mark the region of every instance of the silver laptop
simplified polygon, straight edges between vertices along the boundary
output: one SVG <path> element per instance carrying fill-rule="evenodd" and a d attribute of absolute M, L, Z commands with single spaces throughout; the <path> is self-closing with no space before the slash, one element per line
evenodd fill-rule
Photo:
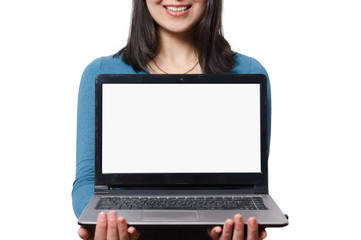
<path fill-rule="evenodd" d="M 96 77 L 95 156 L 95 191 L 94 196 L 78 220 L 79 225 L 95 225 L 99 212 L 116 210 L 119 216 L 124 216 L 129 224 L 134 226 L 195 225 L 205 225 L 210 226 L 223 224 L 228 219 L 239 213 L 244 216 L 245 221 L 253 215 L 262 227 L 279 227 L 288 225 L 287 219 L 268 193 L 268 163 L 267 84 L 265 75 L 237 75 L 233 74 L 211 75 L 105 75 Z"/>

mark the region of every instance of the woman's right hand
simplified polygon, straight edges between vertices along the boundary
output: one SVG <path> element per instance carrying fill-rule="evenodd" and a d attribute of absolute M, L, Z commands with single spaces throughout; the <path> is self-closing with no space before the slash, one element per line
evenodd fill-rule
<path fill-rule="evenodd" d="M 86 240 L 92 240 L 90 239 L 99 240 L 135 240 L 139 238 L 139 234 L 134 227 L 128 227 L 126 220 L 122 217 L 118 217 L 116 211 L 112 211 L 108 213 L 108 216 L 103 212 L 98 215 L 97 222 L 94 235 L 90 230 L 82 227 L 81 226 L 78 232 L 80 238 Z"/>

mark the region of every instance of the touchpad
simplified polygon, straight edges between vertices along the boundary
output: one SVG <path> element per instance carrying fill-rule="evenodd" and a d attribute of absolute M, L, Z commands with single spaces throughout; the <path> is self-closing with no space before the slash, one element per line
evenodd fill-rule
<path fill-rule="evenodd" d="M 198 217 L 198 215 L 196 211 L 168 211 L 165 210 L 161 211 L 143 211 L 141 219 L 144 221 L 153 221 L 157 222 L 162 221 L 197 221 Z"/>

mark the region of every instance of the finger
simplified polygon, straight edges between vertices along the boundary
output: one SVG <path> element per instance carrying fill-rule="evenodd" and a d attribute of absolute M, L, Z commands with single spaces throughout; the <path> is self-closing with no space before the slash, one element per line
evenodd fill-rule
<path fill-rule="evenodd" d="M 265 239 L 267 237 L 267 233 L 265 229 L 260 229 L 259 232 L 258 239 L 261 240 Z"/>
<path fill-rule="evenodd" d="M 252 217 L 248 219 L 247 228 L 247 240 L 258 240 L 258 224 L 255 218 L 253 217 Z"/>
<path fill-rule="evenodd" d="M 128 232 L 128 228 L 127 223 L 124 217 L 119 217 L 117 221 L 118 232 L 119 240 L 127 240 L 129 239 Z"/>
<path fill-rule="evenodd" d="M 231 240 L 232 236 L 233 229 L 234 223 L 235 222 L 231 219 L 227 219 L 225 223 L 223 228 L 223 232 L 221 238 L 223 240 Z"/>
<path fill-rule="evenodd" d="M 80 227 L 78 231 L 78 234 L 80 238 L 86 240 L 90 238 L 90 233 L 86 228 Z"/>
<path fill-rule="evenodd" d="M 118 236 L 117 219 L 117 212 L 115 211 L 110 211 L 108 214 L 107 234 L 107 240 L 118 240 Z"/>
<path fill-rule="evenodd" d="M 209 237 L 213 240 L 217 240 L 220 239 L 221 234 L 222 230 L 223 229 L 219 226 L 215 226 L 217 227 L 213 227 L 212 229 L 208 229 L 208 231 L 207 229 Z"/>
<path fill-rule="evenodd" d="M 234 228 L 233 235 L 232 239 L 235 240 L 243 240 L 244 238 L 244 223 L 242 215 L 238 214 L 234 216 Z"/>
<path fill-rule="evenodd" d="M 134 240 L 138 239 L 140 234 L 139 233 L 134 227 L 129 227 L 127 231 L 129 236 L 129 238 L 130 240 Z"/>
<path fill-rule="evenodd" d="M 106 213 L 102 212 L 98 215 L 98 217 L 95 232 L 94 236 L 94 240 L 104 240 L 106 239 L 107 227 L 107 218 Z"/>

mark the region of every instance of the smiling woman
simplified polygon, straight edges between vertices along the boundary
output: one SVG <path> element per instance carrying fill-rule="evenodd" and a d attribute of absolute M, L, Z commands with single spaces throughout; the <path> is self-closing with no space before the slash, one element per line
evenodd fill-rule
<path fill-rule="evenodd" d="M 224 73 L 247 74 L 268 74 L 259 62 L 252 58 L 233 52 L 222 32 L 222 10 L 223 2 L 219 0 L 133 0 L 133 12 L 129 37 L 126 46 L 114 55 L 97 59 L 88 65 L 83 74 L 79 91 L 77 133 L 77 165 L 76 178 L 73 189 L 73 205 L 75 214 L 79 217 L 94 193 L 94 140 L 95 128 L 95 77 L 100 74 L 203 74 Z M 119 218 L 114 211 L 107 215 L 100 213 L 95 232 L 95 239 L 138 239 L 138 232 L 133 228 L 128 228 L 124 218 Z M 242 216 L 236 215 L 233 220 L 227 220 L 223 228 L 219 226 L 209 231 L 208 235 L 213 239 L 231 239 L 232 235 L 244 240 L 244 223 Z M 263 230 L 258 231 L 257 220 L 251 217 L 248 221 L 248 233 L 247 240 L 263 239 L 267 233 Z M 93 236 L 86 228 L 80 228 L 79 232 L 80 238 L 87 239 Z M 269 81 L 267 81 L 268 101 L 268 123 L 270 126 L 270 92 Z M 196 236 L 189 235 L 182 238 L 189 239 Z M 203 231 L 203 237 L 207 237 L 207 233 Z M 125 160 L 123 164 L 131 164 Z"/>

